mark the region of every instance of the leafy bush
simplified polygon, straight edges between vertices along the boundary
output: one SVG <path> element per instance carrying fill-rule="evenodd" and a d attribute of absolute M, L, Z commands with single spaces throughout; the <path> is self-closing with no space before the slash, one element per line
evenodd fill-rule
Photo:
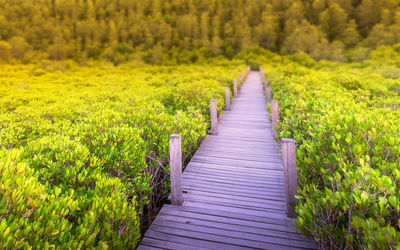
<path fill-rule="evenodd" d="M 147 226 L 169 192 L 169 172 L 168 159 L 170 134 L 177 133 L 182 135 L 182 149 L 185 163 L 189 160 L 209 128 L 209 99 L 216 98 L 220 111 L 224 102 L 224 89 L 244 67 L 240 62 L 218 61 L 209 65 L 197 65 L 173 67 L 155 67 L 132 63 L 116 67 L 112 64 L 87 61 L 87 66 L 79 66 L 71 61 L 54 63 L 46 62 L 39 65 L 5 65 L 0 71 L 0 248 L 90 248 L 111 249 L 135 248 L 140 238 L 140 230 Z M 128 48 L 118 48 L 124 51 Z"/>
<path fill-rule="evenodd" d="M 280 137 L 293 137 L 298 147 L 297 156 L 299 187 L 298 192 L 299 204 L 296 209 L 298 215 L 297 224 L 303 233 L 312 235 L 323 248 L 362 248 L 385 249 L 398 247 L 400 240 L 399 220 L 400 216 L 400 188 L 398 184 L 400 177 L 400 127 L 397 123 L 400 119 L 399 93 L 393 90 L 393 81 L 380 76 L 381 68 L 372 70 L 368 60 L 363 64 L 334 64 L 319 62 L 317 70 L 303 67 L 293 62 L 279 68 L 272 67 L 268 65 L 262 66 L 272 86 L 273 98 L 280 101 L 281 123 L 278 127 Z M 371 53 L 376 61 L 380 58 L 376 51 Z M 391 66 L 393 62 L 389 62 L 385 65 Z"/>

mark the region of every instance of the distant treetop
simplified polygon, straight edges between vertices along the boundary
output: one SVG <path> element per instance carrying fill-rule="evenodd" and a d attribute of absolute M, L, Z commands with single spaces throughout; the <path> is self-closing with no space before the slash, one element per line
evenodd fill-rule
<path fill-rule="evenodd" d="M 174 60 L 178 63 L 194 61 L 221 55 L 230 58 L 247 47 L 257 46 L 283 53 L 295 53 L 301 51 L 308 53 L 315 59 L 324 59 L 343 60 L 343 50 L 357 46 L 370 47 L 400 43 L 400 0 L 212 0 L 73 0 L 0 0 L 0 60 L 7 61 L 14 59 L 26 61 L 43 58 L 57 60 L 69 58 L 79 60 L 89 58 L 105 58 L 117 63 L 138 56 L 148 62 L 157 63 L 167 60 Z"/>

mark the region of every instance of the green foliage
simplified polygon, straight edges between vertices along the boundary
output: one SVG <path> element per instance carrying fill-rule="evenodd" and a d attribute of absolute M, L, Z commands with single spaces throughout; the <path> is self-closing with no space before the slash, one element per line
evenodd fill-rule
<path fill-rule="evenodd" d="M 326 62 L 298 65 L 298 56 L 280 67 L 262 66 L 272 87 L 273 99 L 279 100 L 281 123 L 278 127 L 280 138 L 287 137 L 292 138 L 296 141 L 299 188 L 298 193 L 299 204 L 296 209 L 299 216 L 296 223 L 303 233 L 312 235 L 323 248 L 351 248 L 386 249 L 398 247 L 400 240 L 399 218 L 400 214 L 400 188 L 398 184 L 400 177 L 400 127 L 398 123 L 400 119 L 400 107 L 399 82 L 386 74 L 386 70 L 400 62 L 398 52 L 389 47 L 381 47 L 371 52 L 370 56 L 364 63 L 344 64 Z M 386 56 L 393 59 L 386 61 Z"/>
<path fill-rule="evenodd" d="M 167 64 L 197 62 L 201 62 L 204 58 L 224 56 L 230 59 L 248 47 L 257 46 L 277 52 L 289 53 L 306 52 L 316 60 L 326 59 L 342 61 L 344 57 L 341 47 L 350 48 L 362 45 L 368 47 L 400 43 L 400 8 L 397 1 L 389 0 L 359 0 L 355 1 L 335 0 L 326 1 L 318 0 L 292 0 L 288 1 L 276 0 L 244 0 L 240 1 L 222 0 L 200 0 L 195 2 L 178 0 L 151 0 L 141 1 L 121 0 L 87 0 L 83 1 L 53 0 L 19 1 L 2 0 L 0 14 L 0 51 L 10 51 L 5 42 L 11 46 L 10 53 L 13 58 L 24 61 L 47 59 L 58 60 L 69 58 L 84 62 L 89 58 L 98 59 L 103 58 L 117 65 L 123 62 L 140 58 L 149 63 L 158 64 L 163 63 Z M 10 56 L 0 53 L 3 60 Z"/>
<path fill-rule="evenodd" d="M 169 136 L 174 133 L 182 134 L 182 150 L 184 163 L 189 160 L 209 128 L 209 99 L 217 99 L 218 109 L 222 110 L 225 86 L 232 84 L 232 79 L 245 67 L 238 61 L 217 60 L 213 64 L 172 67 L 155 67 L 131 63 L 117 66 L 107 63 L 92 62 L 88 60 L 85 67 L 70 61 L 51 62 L 45 61 L 38 65 L 4 64 L 0 76 L 0 248 L 65 248 L 134 249 L 140 238 L 140 229 L 146 227 L 147 219 L 152 217 L 169 193 Z"/>

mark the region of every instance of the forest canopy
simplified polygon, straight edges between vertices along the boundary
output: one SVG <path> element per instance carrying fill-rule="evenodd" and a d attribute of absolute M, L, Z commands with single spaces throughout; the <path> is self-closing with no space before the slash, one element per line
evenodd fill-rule
<path fill-rule="evenodd" d="M 175 63 L 200 61 L 201 59 L 220 55 L 231 58 L 246 47 L 262 47 L 277 52 L 289 54 L 301 51 L 308 53 L 316 60 L 327 59 L 341 61 L 349 59 L 354 60 L 364 57 L 368 48 L 380 45 L 390 45 L 400 42 L 400 0 L 227 0 L 148 0 L 144 1 L 116 0 L 0 0 L 0 60 L 7 61 L 15 59 L 25 61 L 45 59 L 60 60 L 70 58 L 77 60 L 89 58 L 104 58 L 117 63 L 134 57 L 138 57 L 152 63 L 167 61 Z M 349 57 L 348 49 L 353 49 Z"/>

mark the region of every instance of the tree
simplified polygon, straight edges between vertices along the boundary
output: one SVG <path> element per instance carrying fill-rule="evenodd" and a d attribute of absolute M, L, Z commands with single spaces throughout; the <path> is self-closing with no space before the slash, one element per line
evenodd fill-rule
<path fill-rule="evenodd" d="M 395 35 L 389 31 L 391 30 L 383 24 L 378 24 L 374 26 L 366 40 L 365 39 L 364 44 L 368 47 L 375 47 L 381 45 L 389 45 L 394 44 L 395 40 Z"/>
<path fill-rule="evenodd" d="M 394 34 L 394 39 L 395 43 L 400 43 L 400 8 L 397 8 L 397 10 L 395 16 L 395 20 L 394 24 L 390 27 L 391 33 Z"/>
<path fill-rule="evenodd" d="M 358 20 L 360 33 L 365 37 L 372 28 L 373 26 L 379 22 L 381 13 L 380 2 L 381 1 L 369 0 L 362 0 L 362 3 L 358 6 L 357 11 Z"/>
<path fill-rule="evenodd" d="M 276 47 L 276 42 L 278 37 L 279 27 L 279 17 L 270 12 L 264 11 L 262 14 L 261 21 L 257 27 L 255 28 L 255 32 L 257 39 L 258 45 L 259 45 L 265 48 L 271 48 Z"/>
<path fill-rule="evenodd" d="M 332 41 L 343 36 L 343 33 L 346 27 L 347 18 L 347 14 L 346 13 L 337 3 L 334 3 L 331 5 L 325 10 L 321 13 L 319 18 L 320 20 L 320 24 L 322 29 L 325 33 L 330 41 Z"/>
<path fill-rule="evenodd" d="M 311 54 L 318 45 L 322 37 L 321 33 L 315 25 L 311 25 L 307 20 L 303 19 L 301 22 L 287 38 L 285 39 L 284 44 L 282 49 L 284 53 L 295 53 L 300 51 Z"/>
<path fill-rule="evenodd" d="M 343 33 L 343 41 L 346 47 L 353 47 L 357 45 L 361 38 L 357 30 L 357 26 L 355 21 L 356 20 L 352 19 L 347 24 L 345 29 Z"/>
<path fill-rule="evenodd" d="M 0 60 L 5 61 L 9 61 L 11 57 L 11 46 L 8 42 L 4 41 L 0 41 Z"/>
<path fill-rule="evenodd" d="M 208 12 L 204 12 L 201 14 L 200 27 L 200 33 L 202 42 L 205 47 L 208 47 L 209 39 L 209 31 L 210 33 L 209 24 L 209 16 Z"/>
<path fill-rule="evenodd" d="M 25 54 L 29 51 L 30 48 L 28 43 L 27 42 L 24 37 L 18 36 L 14 36 L 14 37 L 10 39 L 11 49 L 12 56 L 17 59 L 23 59 L 25 58 Z"/>

